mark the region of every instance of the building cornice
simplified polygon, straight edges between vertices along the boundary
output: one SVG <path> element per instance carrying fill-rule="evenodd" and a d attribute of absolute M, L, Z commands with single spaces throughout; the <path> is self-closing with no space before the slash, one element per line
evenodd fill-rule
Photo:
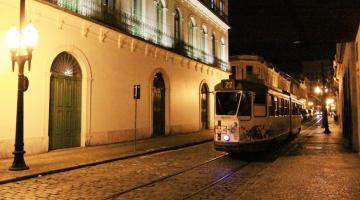
<path fill-rule="evenodd" d="M 221 19 L 217 16 L 210 10 L 198 0 L 179 0 L 186 3 L 192 7 L 197 11 L 202 13 L 202 15 L 209 17 L 211 21 L 212 21 L 220 27 L 226 31 L 228 31 L 230 28 L 231 27 L 227 24 Z"/>

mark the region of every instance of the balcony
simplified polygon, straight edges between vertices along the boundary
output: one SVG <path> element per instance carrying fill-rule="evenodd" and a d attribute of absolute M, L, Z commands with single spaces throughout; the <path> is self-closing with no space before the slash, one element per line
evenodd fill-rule
<path fill-rule="evenodd" d="M 197 0 L 200 2 L 204 5 L 210 10 L 217 16 L 221 19 L 226 23 L 228 24 L 228 17 L 225 13 L 223 9 L 222 11 L 218 6 L 215 5 L 217 4 L 213 4 L 211 0 Z"/>
<path fill-rule="evenodd" d="M 81 16 L 115 28 L 121 32 L 156 45 L 168 50 L 190 58 L 208 65 L 227 71 L 229 70 L 229 64 L 213 55 L 203 51 L 203 50 L 196 48 L 181 40 L 156 28 L 141 20 L 141 17 L 137 16 L 118 10 L 112 9 L 111 11 L 107 6 L 102 5 L 91 0 L 80 3 L 74 0 L 61 1 L 55 0 L 40 0 L 46 2 Z"/>

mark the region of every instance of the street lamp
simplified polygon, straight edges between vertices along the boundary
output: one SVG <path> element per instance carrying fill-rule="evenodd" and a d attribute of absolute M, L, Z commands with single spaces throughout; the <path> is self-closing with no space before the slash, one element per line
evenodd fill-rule
<path fill-rule="evenodd" d="M 11 53 L 12 68 L 13 72 L 14 70 L 15 63 L 17 63 L 19 68 L 18 77 L 17 109 L 16 120 L 16 130 L 15 143 L 14 158 L 12 166 L 8 169 L 15 171 L 28 169 L 29 168 L 25 163 L 24 157 L 25 151 L 24 152 L 23 116 L 24 110 L 23 93 L 27 90 L 29 83 L 28 79 L 24 74 L 24 66 L 27 61 L 28 63 L 28 68 L 30 72 L 31 61 L 32 59 L 32 52 L 38 38 L 38 33 L 31 23 L 30 23 L 23 29 L 25 10 L 25 0 L 20 0 L 20 32 L 17 31 L 15 27 L 11 27 L 6 36 L 6 42 Z"/>
<path fill-rule="evenodd" d="M 324 133 L 327 134 L 331 133 L 330 129 L 329 128 L 327 112 L 326 104 L 326 100 L 327 92 L 325 90 L 325 67 L 323 63 L 321 63 L 322 80 L 322 87 L 325 92 L 323 93 L 322 97 L 322 101 L 323 119 L 322 118 L 323 124 L 324 129 L 325 127 Z"/>
<path fill-rule="evenodd" d="M 315 93 L 319 95 L 321 92 L 322 94 L 322 91 L 320 87 L 318 86 L 316 86 L 314 90 Z"/>

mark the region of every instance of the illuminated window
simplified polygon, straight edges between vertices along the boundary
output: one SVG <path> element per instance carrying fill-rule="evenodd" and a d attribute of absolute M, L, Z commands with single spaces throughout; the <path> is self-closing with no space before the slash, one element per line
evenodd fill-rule
<path fill-rule="evenodd" d="M 216 36 L 214 32 L 212 35 L 212 53 L 213 57 L 216 57 Z"/>
<path fill-rule="evenodd" d="M 203 26 L 201 32 L 201 47 L 202 59 L 206 60 L 207 48 L 207 30 L 206 26 Z"/>
<path fill-rule="evenodd" d="M 140 36 L 141 32 L 141 28 L 142 12 L 142 0 L 133 0 L 132 8 L 132 12 L 133 18 L 132 16 L 133 30 L 134 34 Z"/>
<path fill-rule="evenodd" d="M 193 55 L 194 54 L 193 49 L 195 46 L 195 38 L 196 34 L 195 31 L 196 26 L 194 18 L 191 17 L 189 21 L 188 39 L 189 47 L 189 51 L 190 55 Z"/>
<path fill-rule="evenodd" d="M 223 16 L 224 14 L 224 0 L 220 0 L 220 15 Z"/>
<path fill-rule="evenodd" d="M 221 60 L 223 60 L 223 61 L 227 59 L 225 59 L 226 55 L 225 48 L 225 43 L 224 38 L 221 38 L 221 42 L 220 53 Z"/>
<path fill-rule="evenodd" d="M 214 9 L 215 5 L 215 0 L 211 0 L 211 8 Z"/>
<path fill-rule="evenodd" d="M 164 6 L 161 0 L 158 0 L 156 3 L 156 20 L 157 36 L 157 43 L 160 44 L 161 44 L 163 32 L 163 24 L 164 26 L 163 17 L 164 17 L 163 12 Z"/>
<path fill-rule="evenodd" d="M 174 32 L 175 46 L 178 46 L 180 44 L 181 36 L 181 17 L 180 12 L 177 8 L 175 11 L 174 22 Z"/>

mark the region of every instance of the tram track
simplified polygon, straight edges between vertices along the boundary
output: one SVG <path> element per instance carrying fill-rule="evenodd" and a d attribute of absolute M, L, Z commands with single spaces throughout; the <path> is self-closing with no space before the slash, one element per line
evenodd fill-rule
<path fill-rule="evenodd" d="M 113 194 L 103 199 L 128 199 L 124 196 L 132 196 L 128 194 L 139 192 L 143 192 L 146 190 L 150 190 L 157 187 L 161 188 L 160 185 L 168 185 L 172 180 L 177 181 L 180 176 L 185 176 L 186 173 L 193 173 L 201 168 L 206 168 L 213 164 L 214 165 L 218 164 L 216 162 L 220 163 L 221 159 L 225 159 L 230 155 L 221 155 L 206 161 L 176 172 L 165 176 L 160 177 L 146 183 L 140 184 Z M 182 199 L 190 199 L 203 192 L 216 186 L 222 182 L 225 181 L 250 164 L 256 161 L 245 161 L 241 160 L 242 163 L 230 170 L 229 170 L 224 174 L 204 184 L 200 187 L 190 193 L 185 195 L 180 198 Z M 262 159 L 274 161 L 283 154 L 292 149 L 298 141 L 299 137 L 296 138 L 296 139 L 289 142 L 284 145 L 280 145 L 283 147 L 278 148 L 273 152 L 265 156 L 267 158 L 262 158 Z M 315 119 L 304 125 L 307 127 L 301 131 L 309 135 L 308 131 L 315 126 L 322 119 Z"/>
<path fill-rule="evenodd" d="M 129 193 L 138 189 L 147 187 L 148 186 L 155 184 L 179 175 L 187 172 L 199 167 L 203 166 L 220 159 L 225 157 L 227 156 L 226 154 L 224 155 L 218 156 L 214 158 L 208 160 L 199 164 L 195 165 L 171 174 L 164 176 L 158 178 L 143 184 L 138 185 L 127 189 L 116 193 L 104 199 L 115 199 L 120 196 L 124 194 Z"/>
<path fill-rule="evenodd" d="M 156 188 L 162 188 L 162 185 L 172 185 L 168 182 L 176 182 L 180 179 L 184 182 L 188 177 L 185 173 L 201 174 L 204 176 L 208 176 L 204 172 L 211 168 L 221 168 L 221 163 L 220 159 L 226 159 L 227 155 L 224 155 L 201 164 L 178 172 L 155 180 L 148 183 L 136 186 L 127 190 L 122 191 L 104 199 L 133 199 L 131 195 L 127 195 L 132 192 L 134 193 L 138 192 L 145 196 L 139 199 L 149 199 L 148 194 L 152 194 L 152 192 L 156 192 L 159 190 Z M 242 169 L 250 164 L 250 162 L 243 162 L 237 164 L 239 165 L 230 170 L 227 170 L 225 174 L 206 183 L 201 187 L 193 191 L 189 194 L 184 195 L 183 193 L 176 195 L 176 199 L 189 199 L 194 196 L 214 186 L 232 176 Z M 199 185 L 195 183 L 189 183 L 188 188 L 190 191 L 193 187 L 189 185 Z M 174 199 L 169 196 L 161 198 L 164 199 Z M 208 172 L 210 173 L 216 170 L 212 170 Z M 204 178 L 196 180 L 204 180 Z M 155 197 L 153 199 L 161 199 Z M 210 167 L 214 164 L 215 166 Z M 184 176 L 180 178 L 179 177 L 179 176 Z M 175 180 L 170 180 L 173 178 Z M 201 173 L 198 171 L 202 171 Z"/>

